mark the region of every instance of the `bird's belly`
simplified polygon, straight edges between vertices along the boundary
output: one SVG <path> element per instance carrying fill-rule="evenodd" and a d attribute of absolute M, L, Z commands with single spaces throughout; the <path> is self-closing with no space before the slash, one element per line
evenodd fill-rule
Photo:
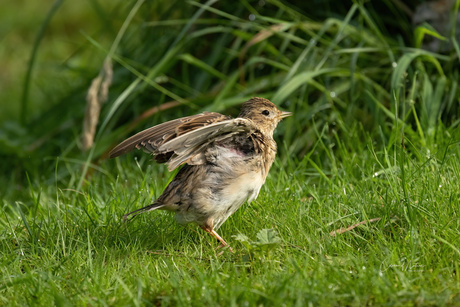
<path fill-rule="evenodd" d="M 245 202 L 254 200 L 258 195 L 259 191 L 265 180 L 261 172 L 251 171 L 241 174 L 229 176 L 225 174 L 217 172 L 202 181 L 200 185 L 196 187 L 193 197 L 193 205 L 185 210 L 176 211 L 176 218 L 179 223 L 183 223 L 194 222 L 200 225 L 212 221 L 214 229 L 218 229 L 226 220 L 232 214 Z"/>
<path fill-rule="evenodd" d="M 229 205 L 235 203 L 242 203 L 247 200 L 250 201 L 254 200 L 258 195 L 260 189 L 264 182 L 264 178 L 260 172 L 250 172 L 239 176 L 231 180 L 228 184 L 223 187 L 221 194 L 223 198 L 227 200 L 222 202 L 224 205 Z"/>
<path fill-rule="evenodd" d="M 215 212 L 213 217 L 214 221 L 214 229 L 218 229 L 226 220 L 231 215 L 241 207 L 246 201 L 250 202 L 255 199 L 256 199 L 259 193 L 260 189 L 264 182 L 264 178 L 260 172 L 250 172 L 235 178 L 230 182 L 224 186 L 220 193 L 220 201 L 215 202 L 214 205 Z"/>

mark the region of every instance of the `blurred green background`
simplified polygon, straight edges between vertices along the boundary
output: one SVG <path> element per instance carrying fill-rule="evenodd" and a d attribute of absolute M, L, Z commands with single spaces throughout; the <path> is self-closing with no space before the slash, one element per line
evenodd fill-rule
<path fill-rule="evenodd" d="M 90 75 L 95 66 L 99 64 L 104 55 L 99 55 L 93 51 L 84 34 L 93 35 L 99 40 L 109 43 L 115 33 L 114 24 L 118 21 L 109 19 L 110 14 L 114 9 L 113 1 L 85 1 L 78 3 L 70 1 L 62 1 L 58 2 L 47 0 L 41 2 L 31 1 L 20 1 L 4 4 L 0 13 L 1 21 L 1 32 L 0 59 L 2 67 L 1 80 L 1 109 L 0 118 L 2 122 L 6 120 L 19 121 L 21 109 L 21 101 L 24 95 L 24 85 L 35 42 L 37 49 L 34 66 L 32 70 L 31 83 L 27 99 L 30 101 L 27 116 L 28 120 L 32 120 L 60 99 L 70 89 L 83 85 L 85 72 Z M 56 11 L 50 18 L 49 24 L 44 23 L 54 4 Z M 36 42 L 41 28 L 45 29 L 41 40 Z"/>
<path fill-rule="evenodd" d="M 392 142 L 391 133 L 395 116 L 407 123 L 406 132 L 416 137 L 412 142 L 425 147 L 435 145 L 435 129 L 440 120 L 448 128 L 455 128 L 458 123 L 458 47 L 455 40 L 455 18 L 447 19 L 442 16 L 425 16 L 430 8 L 420 11 L 421 1 L 400 2 L 395 0 L 343 2 L 331 1 L 241 1 L 234 3 L 222 1 L 117 1 L 89 0 L 84 2 L 60 1 L 23 1 L 7 3 L 2 10 L 0 57 L 1 73 L 0 149 L 2 194 L 21 197 L 28 173 L 33 178 L 55 176 L 55 159 L 75 159 L 84 163 L 101 159 L 113 145 L 136 131 L 161 121 L 206 110 L 236 115 L 239 104 L 253 96 L 263 96 L 272 100 L 282 108 L 295 112 L 294 121 L 280 127 L 278 131 L 286 145 L 281 147 L 281 156 L 301 159 L 310 150 L 318 136 L 318 128 L 329 124 L 340 135 L 347 135 L 359 127 L 372 136 L 378 135 Z M 94 115 L 96 128 L 91 134 L 96 144 L 89 151 L 82 142 L 87 93 L 92 81 L 100 73 L 104 78 L 103 65 L 106 56 L 113 67 L 107 101 L 102 104 L 100 115 Z M 443 12 L 451 17 L 455 15 L 454 2 L 442 1 L 449 4 Z M 444 39 L 442 48 L 426 46 L 436 37 Z M 450 21 L 436 26 L 436 17 Z M 60 170 L 63 179 L 70 174 Z"/>

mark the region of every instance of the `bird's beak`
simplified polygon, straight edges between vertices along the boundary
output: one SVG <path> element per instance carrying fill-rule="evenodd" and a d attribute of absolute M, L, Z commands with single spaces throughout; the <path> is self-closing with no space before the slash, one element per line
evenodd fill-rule
<path fill-rule="evenodd" d="M 292 115 L 292 112 L 289 112 L 283 111 L 280 115 L 279 117 L 282 118 L 288 117 Z"/>

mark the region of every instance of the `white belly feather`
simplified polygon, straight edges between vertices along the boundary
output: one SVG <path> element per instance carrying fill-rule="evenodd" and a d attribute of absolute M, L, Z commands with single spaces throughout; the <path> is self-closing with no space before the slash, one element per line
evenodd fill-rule
<path fill-rule="evenodd" d="M 231 215 L 243 205 L 246 201 L 250 202 L 256 199 L 259 193 L 261 186 L 264 184 L 265 178 L 263 178 L 261 170 L 257 169 L 243 174 L 233 179 L 224 186 L 221 192 L 222 196 L 220 202 L 215 202 L 216 212 L 214 223 L 214 229 L 218 229 L 226 220 Z M 235 159 L 242 160 L 242 154 L 238 151 L 230 148 L 221 152 L 220 157 L 222 159 Z M 243 170 L 245 167 L 243 164 L 242 166 Z"/>
<path fill-rule="evenodd" d="M 226 220 L 233 213 L 247 201 L 250 202 L 256 199 L 265 180 L 261 169 L 248 169 L 248 162 L 243 153 L 232 148 L 219 147 L 219 156 L 215 158 L 219 166 L 207 178 L 203 178 L 201 182 L 201 186 L 195 190 L 196 194 L 194 198 L 199 204 L 194 208 L 198 211 L 190 210 L 176 213 L 176 218 L 179 223 L 187 223 L 192 221 L 199 222 L 200 211 L 208 212 L 205 216 L 212 217 L 214 229 L 217 230 Z M 218 190 L 218 194 L 214 195 L 216 197 L 210 197 L 209 193 L 216 184 L 221 185 Z M 235 168 L 235 163 L 240 165 Z M 239 169 L 238 174 L 234 170 Z"/>

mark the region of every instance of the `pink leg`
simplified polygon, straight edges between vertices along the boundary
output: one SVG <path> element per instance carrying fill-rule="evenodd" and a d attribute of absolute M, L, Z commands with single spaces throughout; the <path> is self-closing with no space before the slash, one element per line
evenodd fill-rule
<path fill-rule="evenodd" d="M 218 233 L 213 230 L 212 225 L 211 227 L 203 225 L 204 226 L 200 226 L 201 228 L 207 232 L 212 236 L 218 240 L 221 244 L 218 248 L 218 249 L 229 245 L 228 244 Z M 231 247 L 230 250 L 231 251 L 232 251 Z"/>

